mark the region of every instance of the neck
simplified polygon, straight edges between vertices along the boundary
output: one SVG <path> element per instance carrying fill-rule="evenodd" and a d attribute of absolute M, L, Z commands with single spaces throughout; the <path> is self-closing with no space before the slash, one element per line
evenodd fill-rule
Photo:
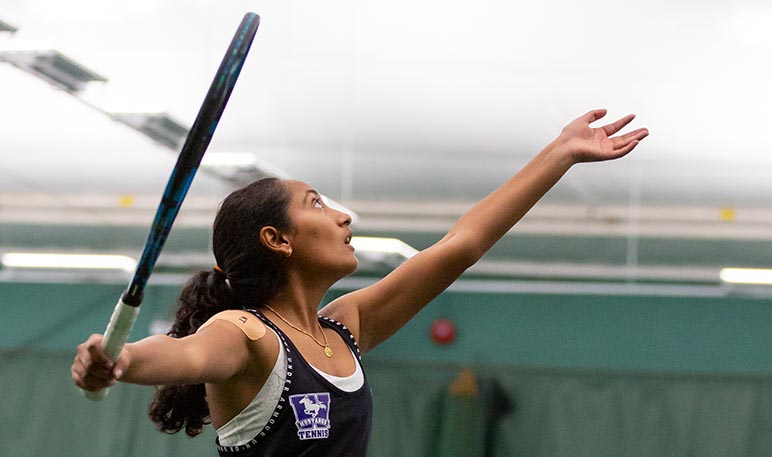
<path fill-rule="evenodd" d="M 307 281 L 303 281 L 300 275 L 290 275 L 287 287 L 283 290 L 273 299 L 269 301 L 268 305 L 284 317 L 294 324 L 307 330 L 315 330 L 317 326 L 316 322 L 320 303 L 329 289 L 330 285 L 322 284 L 311 284 Z"/>

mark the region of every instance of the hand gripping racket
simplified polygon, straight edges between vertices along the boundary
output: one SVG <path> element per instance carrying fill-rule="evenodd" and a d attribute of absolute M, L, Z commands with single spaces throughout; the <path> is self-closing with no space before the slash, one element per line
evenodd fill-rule
<path fill-rule="evenodd" d="M 138 314 L 145 287 L 204 154 L 210 142 L 246 58 L 260 21 L 259 16 L 253 13 L 246 13 L 223 59 L 182 148 L 175 166 L 169 179 L 156 213 L 141 257 L 132 280 L 116 305 L 106 329 L 102 343 L 105 352 L 112 360 L 116 360 L 127 340 Z M 93 400 L 99 400 L 107 396 L 108 388 L 97 391 L 82 391 L 86 397 Z"/>

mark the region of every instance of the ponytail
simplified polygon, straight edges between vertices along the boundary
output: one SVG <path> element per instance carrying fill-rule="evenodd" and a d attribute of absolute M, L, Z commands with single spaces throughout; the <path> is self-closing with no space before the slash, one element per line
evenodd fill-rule
<path fill-rule="evenodd" d="M 213 238 L 213 249 L 218 269 L 196 273 L 183 288 L 178 299 L 178 305 L 173 324 L 167 335 L 178 339 L 194 334 L 200 326 L 216 314 L 224 310 L 256 308 L 274 298 L 286 285 L 287 281 L 284 260 L 280 255 L 267 249 L 259 239 L 260 227 L 272 226 L 280 230 L 287 230 L 290 226 L 288 213 L 289 195 L 282 181 L 276 178 L 265 178 L 233 192 L 223 201 L 214 223 Z M 149 409 L 149 417 L 160 431 L 171 434 L 179 432 L 184 426 L 186 434 L 192 437 L 198 435 L 210 421 L 204 383 L 194 385 L 162 386 L 157 390 Z"/>
<path fill-rule="evenodd" d="M 234 307 L 233 293 L 227 283 L 224 274 L 216 271 L 203 271 L 194 275 L 183 288 L 178 299 L 178 306 L 172 327 L 167 334 L 174 338 L 181 338 L 195 333 L 200 326 L 217 313 Z M 165 385 L 158 388 L 149 408 L 149 417 L 160 431 L 171 434 L 179 432 L 184 426 L 187 435 L 193 437 L 201 433 L 204 425 L 210 423 L 208 406 L 206 401 L 204 383 L 193 385 Z"/>

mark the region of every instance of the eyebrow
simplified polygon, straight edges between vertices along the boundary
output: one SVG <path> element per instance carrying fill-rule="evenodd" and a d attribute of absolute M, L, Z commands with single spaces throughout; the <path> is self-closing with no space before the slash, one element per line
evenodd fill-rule
<path fill-rule="evenodd" d="M 304 201 L 307 199 L 309 194 L 316 196 L 321 198 L 321 194 L 316 190 L 314 189 L 310 189 L 308 190 L 307 190 L 304 196 Z"/>

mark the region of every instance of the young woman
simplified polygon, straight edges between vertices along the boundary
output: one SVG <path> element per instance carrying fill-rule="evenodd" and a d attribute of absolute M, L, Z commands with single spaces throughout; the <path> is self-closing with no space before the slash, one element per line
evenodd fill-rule
<path fill-rule="evenodd" d="M 234 192 L 224 200 L 214 223 L 213 249 L 217 264 L 213 270 L 197 273 L 182 290 L 175 321 L 169 335 L 156 335 L 126 346 L 116 361 L 109 360 L 100 348 L 101 335 L 93 335 L 79 347 L 72 368 L 73 382 L 83 389 L 96 390 L 121 382 L 161 386 L 150 408 L 150 417 L 162 431 L 173 433 L 183 429 L 193 437 L 210 421 L 218 431 L 217 447 L 222 456 L 364 455 L 368 444 L 372 406 L 369 387 L 359 357 L 391 336 L 481 257 L 504 234 L 576 163 L 616 159 L 629 153 L 649 133 L 645 128 L 612 137 L 633 119 L 632 114 L 598 129 L 589 125 L 606 114 L 605 110 L 594 110 L 573 121 L 519 173 L 464 214 L 442 240 L 408 260 L 376 284 L 340 297 L 319 310 L 324 295 L 335 282 L 357 270 L 357 260 L 351 245 L 350 216 L 326 206 L 317 191 L 302 182 L 266 178 Z"/>

